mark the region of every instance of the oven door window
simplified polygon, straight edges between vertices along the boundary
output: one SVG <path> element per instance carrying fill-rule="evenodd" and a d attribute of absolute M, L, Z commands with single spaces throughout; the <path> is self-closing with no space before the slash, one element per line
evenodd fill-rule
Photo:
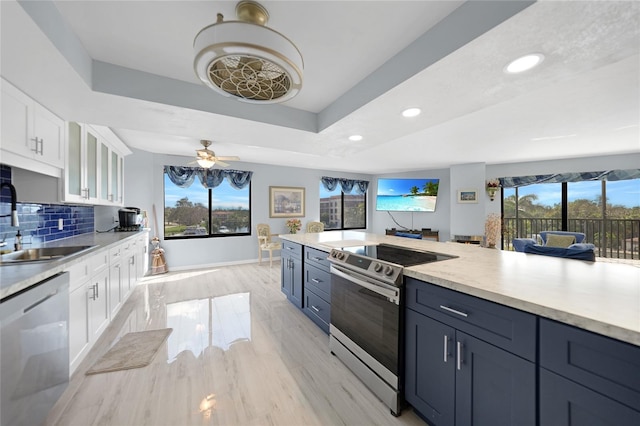
<path fill-rule="evenodd" d="M 331 301 L 331 324 L 337 328 L 370 355 L 396 375 L 398 375 L 399 318 L 399 306 L 380 294 L 360 286 L 344 278 L 332 274 Z"/>

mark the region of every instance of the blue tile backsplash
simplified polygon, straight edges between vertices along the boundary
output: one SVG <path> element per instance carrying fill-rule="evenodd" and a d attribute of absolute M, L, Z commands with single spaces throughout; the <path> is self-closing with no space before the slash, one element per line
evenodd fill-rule
<path fill-rule="evenodd" d="M 20 224 L 17 228 L 10 226 L 10 217 L 0 218 L 0 239 L 12 240 L 19 229 L 23 237 L 24 244 L 44 242 L 48 242 L 87 233 L 94 233 L 94 206 L 27 203 L 18 203 L 17 208 Z M 4 187 L 0 197 L 0 215 L 10 214 L 11 210 L 10 197 L 10 191 Z M 0 183 L 11 182 L 11 168 L 5 165 L 0 165 Z M 63 219 L 63 230 L 58 229 L 59 219 Z M 18 201 L 21 195 L 18 193 Z"/>

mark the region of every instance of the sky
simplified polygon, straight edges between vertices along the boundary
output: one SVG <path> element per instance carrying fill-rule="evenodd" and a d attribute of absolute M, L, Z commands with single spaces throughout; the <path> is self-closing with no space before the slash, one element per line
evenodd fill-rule
<path fill-rule="evenodd" d="M 607 182 L 606 193 L 607 200 L 610 205 L 622 205 L 626 207 L 636 207 L 640 206 L 640 179 L 628 180 Z M 542 184 L 523 186 L 518 189 L 518 193 L 520 197 L 533 193 L 537 194 L 538 198 L 534 203 L 548 206 L 552 206 L 561 202 L 561 184 Z M 568 198 L 569 202 L 579 199 L 586 199 L 595 201 L 597 196 L 601 193 L 601 181 L 586 181 L 584 182 L 571 182 L 568 186 Z"/>
<path fill-rule="evenodd" d="M 165 207 L 175 207 L 176 201 L 182 198 L 187 197 L 192 203 L 200 203 L 208 207 L 208 194 L 207 189 L 203 188 L 197 177 L 189 188 L 179 188 L 172 183 L 166 174 L 164 175 L 165 193 Z M 237 190 L 231 187 L 225 179 L 219 186 L 213 189 L 213 198 L 212 203 L 215 208 L 236 208 L 241 207 L 244 209 L 249 209 L 249 185 L 241 190 Z"/>

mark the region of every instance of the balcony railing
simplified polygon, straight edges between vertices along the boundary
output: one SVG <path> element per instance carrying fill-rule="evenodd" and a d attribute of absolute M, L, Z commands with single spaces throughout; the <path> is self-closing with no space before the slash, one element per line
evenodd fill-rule
<path fill-rule="evenodd" d="M 640 259 L 640 219 L 568 219 L 568 231 L 585 233 L 585 242 L 592 243 L 596 246 L 595 253 L 597 257 L 601 257 L 625 259 Z M 561 219 L 533 218 L 504 218 L 503 225 L 503 249 L 508 250 L 513 250 L 512 243 L 513 238 L 536 238 L 541 231 L 561 230 Z"/>

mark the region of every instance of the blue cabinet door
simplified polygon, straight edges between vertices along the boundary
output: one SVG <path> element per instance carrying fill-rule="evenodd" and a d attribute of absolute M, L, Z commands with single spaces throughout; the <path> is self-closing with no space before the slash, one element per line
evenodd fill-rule
<path fill-rule="evenodd" d="M 635 426 L 640 425 L 640 413 L 625 405 L 606 396 L 558 375 L 541 367 L 539 372 L 540 388 L 540 425 L 567 426 Z"/>
<path fill-rule="evenodd" d="M 406 309 L 405 328 L 406 347 L 405 358 L 405 399 L 434 426 L 454 426 L 455 417 L 455 350 L 454 346 L 455 336 L 455 329 L 418 313 L 410 309 Z"/>
<path fill-rule="evenodd" d="M 457 330 L 456 335 L 456 425 L 527 426 L 536 426 L 536 368 L 535 364 Z"/>
<path fill-rule="evenodd" d="M 292 277 L 290 265 L 291 259 L 291 255 L 286 255 L 283 251 L 281 258 L 281 290 L 289 299 L 292 291 Z"/>
<path fill-rule="evenodd" d="M 300 309 L 304 308 L 303 307 L 303 264 L 302 260 L 298 257 L 291 257 L 291 294 L 289 295 L 289 299 L 294 305 Z"/>

